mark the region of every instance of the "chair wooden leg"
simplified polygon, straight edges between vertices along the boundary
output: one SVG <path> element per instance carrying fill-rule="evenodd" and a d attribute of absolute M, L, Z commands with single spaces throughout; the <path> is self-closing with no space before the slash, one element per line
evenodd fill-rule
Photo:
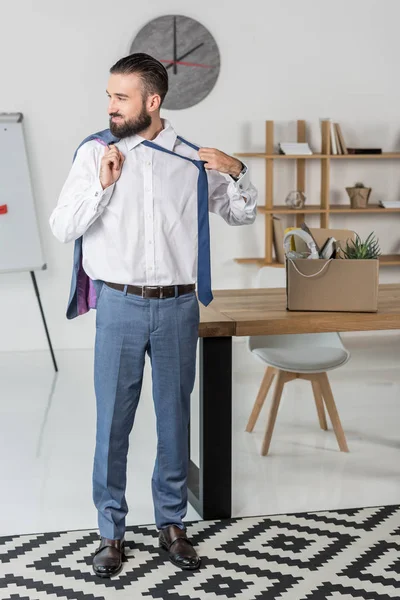
<path fill-rule="evenodd" d="M 267 427 L 264 438 L 262 446 L 261 455 L 265 457 L 268 453 L 275 424 L 278 410 L 281 398 L 284 385 L 287 380 L 285 371 L 279 371 L 278 373 L 276 385 L 274 391 L 271 408 L 268 419 Z"/>
<path fill-rule="evenodd" d="M 328 426 L 327 424 L 325 411 L 321 391 L 318 383 L 315 379 L 311 381 L 315 402 L 321 429 L 328 430 Z"/>
<path fill-rule="evenodd" d="M 349 452 L 344 432 L 341 423 L 334 399 L 328 377 L 326 373 L 316 374 L 316 379 L 320 387 L 326 406 L 341 452 Z"/>
<path fill-rule="evenodd" d="M 277 370 L 272 367 L 267 367 L 260 388 L 248 422 L 246 428 L 246 432 L 252 432 L 260 412 L 268 393 Z"/>

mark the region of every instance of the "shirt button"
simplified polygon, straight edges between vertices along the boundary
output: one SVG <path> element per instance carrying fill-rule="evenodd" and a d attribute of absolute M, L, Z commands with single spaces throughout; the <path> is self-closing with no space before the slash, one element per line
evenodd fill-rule
<path fill-rule="evenodd" d="M 151 162 L 149 161 L 145 164 L 147 164 L 147 166 L 151 166 Z"/>
<path fill-rule="evenodd" d="M 99 192 L 96 192 L 95 195 L 96 198 L 99 194 Z"/>

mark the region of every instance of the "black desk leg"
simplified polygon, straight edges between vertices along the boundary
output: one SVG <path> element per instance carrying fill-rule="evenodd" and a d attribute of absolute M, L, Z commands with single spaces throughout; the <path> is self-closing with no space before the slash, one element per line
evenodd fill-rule
<path fill-rule="evenodd" d="M 32 270 L 30 273 L 38 302 L 46 334 L 51 354 L 55 371 L 58 372 L 58 368 L 55 357 L 47 325 L 42 305 L 40 297 L 39 291 L 36 280 L 35 274 Z"/>
<path fill-rule="evenodd" d="M 212 519 L 227 518 L 231 516 L 232 456 L 232 337 L 199 338 L 200 362 L 200 469 L 190 459 L 188 485 L 189 501 L 202 518 L 208 520 Z"/>

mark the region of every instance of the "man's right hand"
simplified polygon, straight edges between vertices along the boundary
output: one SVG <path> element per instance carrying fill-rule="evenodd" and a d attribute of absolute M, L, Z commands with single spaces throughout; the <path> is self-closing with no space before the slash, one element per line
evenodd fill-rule
<path fill-rule="evenodd" d="M 100 174 L 100 182 L 104 190 L 105 189 L 114 183 L 119 179 L 125 159 L 125 157 L 115 145 L 111 145 L 106 147 L 104 155 L 101 161 Z"/>

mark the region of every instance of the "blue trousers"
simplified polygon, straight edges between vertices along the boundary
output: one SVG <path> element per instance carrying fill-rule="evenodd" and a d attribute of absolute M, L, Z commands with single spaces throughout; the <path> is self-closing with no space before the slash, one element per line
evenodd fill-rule
<path fill-rule="evenodd" d="M 152 479 L 152 491 L 156 525 L 160 529 L 172 524 L 184 528 L 183 521 L 187 508 L 188 432 L 190 412 L 190 396 L 194 386 L 199 319 L 199 307 L 196 292 L 164 299 L 146 299 L 119 291 L 102 284 L 97 304 L 95 354 L 95 387 L 97 410 L 96 444 L 93 473 L 93 499 L 98 512 L 98 522 L 101 536 L 111 539 L 123 539 L 128 508 L 125 494 L 128 445 L 141 390 L 146 351 L 151 358 L 153 395 L 157 426 L 157 454 Z"/>

